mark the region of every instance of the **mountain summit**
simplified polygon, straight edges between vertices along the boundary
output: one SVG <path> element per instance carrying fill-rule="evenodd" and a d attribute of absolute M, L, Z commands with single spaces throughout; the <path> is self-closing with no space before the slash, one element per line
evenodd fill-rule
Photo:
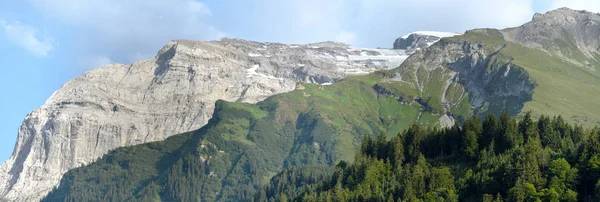
<path fill-rule="evenodd" d="M 532 21 L 525 24 L 519 27 L 506 29 L 502 31 L 506 40 L 523 44 L 527 46 L 539 48 L 544 50 L 571 62 L 579 65 L 592 66 L 592 63 L 598 63 L 600 59 L 597 52 L 600 51 L 600 39 L 596 36 L 600 36 L 600 14 L 581 10 L 574 10 L 567 8 L 561 8 L 542 14 L 535 14 Z"/>

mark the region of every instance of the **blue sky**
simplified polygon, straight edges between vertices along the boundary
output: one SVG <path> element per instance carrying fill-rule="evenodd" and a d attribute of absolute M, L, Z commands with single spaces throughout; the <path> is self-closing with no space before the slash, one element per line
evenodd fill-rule
<path fill-rule="evenodd" d="M 3 96 L 0 105 L 0 161 L 6 160 L 12 152 L 19 127 L 27 113 L 43 104 L 47 98 L 65 82 L 97 66 L 113 62 L 128 63 L 153 56 L 165 43 L 174 39 L 216 40 L 223 37 L 242 38 L 252 40 L 291 43 L 303 43 L 323 41 L 340 41 L 363 47 L 390 47 L 395 38 L 410 32 L 421 30 L 463 32 L 468 29 L 484 27 L 502 28 L 519 25 L 529 20 L 535 12 L 545 12 L 551 9 L 565 6 L 600 12 L 600 4 L 595 0 L 398 0 L 292 0 L 288 1 L 274 0 L 127 0 L 23 0 L 19 1 L 1 1 L 0 6 L 0 66 L 2 70 L 0 82 Z"/>

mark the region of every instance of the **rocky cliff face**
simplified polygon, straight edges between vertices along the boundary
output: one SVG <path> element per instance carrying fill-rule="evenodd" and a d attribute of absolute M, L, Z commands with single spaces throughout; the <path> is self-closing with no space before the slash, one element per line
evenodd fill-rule
<path fill-rule="evenodd" d="M 340 43 L 327 42 L 304 45 L 290 45 L 275 43 L 263 43 L 232 39 L 224 39 L 220 41 L 202 42 L 180 40 L 168 43 L 155 57 L 128 65 L 112 64 L 92 70 L 70 81 L 52 95 L 43 106 L 28 114 L 19 130 L 18 138 L 12 156 L 0 168 L 0 198 L 9 201 L 37 201 L 58 184 L 63 174 L 70 169 L 88 164 L 114 148 L 161 140 L 169 136 L 199 128 L 207 123 L 212 114 L 215 100 L 220 99 L 229 101 L 256 102 L 274 94 L 291 91 L 299 81 L 325 85 L 330 84 L 348 75 L 365 74 L 377 70 L 397 67 L 408 57 L 403 50 L 371 49 L 356 48 Z"/>
<path fill-rule="evenodd" d="M 534 79 L 530 77 L 525 69 L 515 64 L 510 59 L 496 56 L 504 49 L 505 45 L 495 45 L 483 44 L 455 38 L 441 39 L 441 41 L 421 51 L 418 51 L 406 60 L 398 70 L 395 79 L 419 90 L 420 99 L 425 100 L 434 112 L 446 114 L 440 121 L 441 125 L 452 125 L 456 118 L 473 115 L 500 114 L 504 109 L 514 116 L 521 112 L 525 102 L 532 100 L 533 90 L 536 86 Z M 468 35 L 474 32 L 480 32 L 487 35 L 487 30 L 473 30 L 466 33 Z M 468 107 L 464 108 L 464 102 L 468 102 Z"/>
<path fill-rule="evenodd" d="M 498 46 L 494 47 L 493 52 L 489 52 L 481 45 L 466 41 L 453 41 L 444 45 L 455 47 L 447 49 L 454 50 L 462 50 L 462 54 L 458 55 L 455 61 L 447 64 L 448 68 L 456 72 L 454 81 L 463 85 L 469 94 L 469 102 L 474 110 L 474 114 L 482 116 L 489 114 L 499 115 L 504 109 L 514 116 L 521 112 L 525 102 L 532 100 L 533 90 L 536 85 L 534 79 L 530 77 L 527 71 L 523 68 L 513 63 L 509 60 L 500 59 L 496 56 L 505 46 Z"/>
<path fill-rule="evenodd" d="M 542 14 L 535 14 L 531 21 L 521 26 L 502 30 L 488 29 L 471 30 L 462 35 L 443 39 L 428 48 L 420 48 L 404 62 L 395 79 L 401 81 L 404 89 L 417 88 L 416 96 L 425 101 L 426 107 L 436 113 L 446 112 L 450 118 L 458 118 L 457 114 L 468 115 L 481 115 L 489 113 L 497 114 L 505 109 L 512 115 L 517 115 L 524 111 L 530 111 L 536 116 L 543 114 L 562 115 L 572 122 L 592 126 L 600 124 L 600 109 L 591 92 L 600 92 L 598 74 L 600 67 L 600 41 L 597 37 L 600 33 L 600 14 L 584 11 L 562 8 Z M 399 38 L 395 47 L 410 47 L 431 39 L 412 34 Z M 467 100 L 468 106 L 463 103 Z"/>

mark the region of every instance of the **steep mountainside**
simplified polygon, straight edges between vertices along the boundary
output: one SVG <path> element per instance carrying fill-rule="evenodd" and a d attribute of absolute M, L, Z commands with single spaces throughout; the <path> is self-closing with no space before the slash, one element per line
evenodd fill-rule
<path fill-rule="evenodd" d="M 290 45 L 275 43 L 263 43 L 234 39 L 224 39 L 220 41 L 202 42 L 180 40 L 170 42 L 151 59 L 136 62 L 130 65 L 112 64 L 92 70 L 70 81 L 52 95 L 43 106 L 28 114 L 19 131 L 18 139 L 12 157 L 0 167 L 0 199 L 20 201 L 38 199 L 58 184 L 62 175 L 70 169 L 90 163 L 110 150 L 120 147 L 165 139 L 169 136 L 198 129 L 207 123 L 211 116 L 217 99 L 254 103 L 274 94 L 291 91 L 299 81 L 325 85 L 333 83 L 349 75 L 365 74 L 376 70 L 396 67 L 408 57 L 403 50 L 355 48 L 341 43 L 327 42 L 303 45 Z"/>
<path fill-rule="evenodd" d="M 451 107 L 454 102 L 447 100 L 458 95 L 453 88 L 457 84 L 468 93 L 468 99 L 475 115 L 481 116 L 489 112 L 497 114 L 505 108 L 513 115 L 520 115 L 524 112 L 531 111 L 535 117 L 543 113 L 551 115 L 562 115 L 570 122 L 591 126 L 600 125 L 600 103 L 596 94 L 600 92 L 600 59 L 598 32 L 600 28 L 600 14 L 583 11 L 577 11 L 564 8 L 533 16 L 533 20 L 519 27 L 502 30 L 486 29 L 471 30 L 462 35 L 444 39 L 429 48 L 414 54 L 397 70 L 396 79 L 404 83 L 402 88 L 420 89 L 415 93 L 434 98 L 432 106 L 452 112 Z M 442 85 L 442 98 L 424 94 L 428 89 L 438 88 Z"/>
<path fill-rule="evenodd" d="M 599 65 L 585 54 L 579 54 L 587 51 L 598 54 L 591 49 L 585 49 L 575 43 L 565 45 L 555 44 L 551 48 L 534 46 L 516 39 L 540 38 L 535 35 L 558 32 L 555 25 L 544 27 L 529 25 L 598 14 L 562 9 L 537 16 L 532 21 L 521 27 L 502 30 L 484 29 L 468 31 L 464 35 L 444 38 L 431 46 L 412 55 L 398 68 L 361 76 L 353 76 L 331 85 L 324 86 L 307 83 L 296 86 L 296 90 L 272 97 L 255 105 L 219 101 L 209 124 L 196 132 L 173 137 L 161 142 L 118 149 L 91 165 L 73 170 L 66 174 L 58 189 L 47 198 L 51 201 L 74 200 L 148 200 L 152 199 L 171 200 L 250 200 L 255 191 L 277 172 L 295 165 L 318 164 L 332 165 L 341 160 L 352 160 L 356 148 L 363 136 L 384 133 L 389 137 L 397 134 L 416 122 L 429 126 L 450 126 L 471 116 L 483 116 L 507 110 L 512 116 L 519 116 L 527 110 L 535 114 L 564 114 L 567 121 L 587 125 L 597 125 L 600 118 L 599 98 L 595 96 L 600 90 Z M 563 57 L 567 52 L 581 57 Z M 569 28 L 580 28 L 585 26 L 563 25 Z M 546 30 L 539 32 L 530 31 L 535 28 Z M 595 17 L 589 17 L 590 21 L 597 24 Z M 572 22 L 577 25 L 585 21 Z M 522 33 L 533 33 L 529 37 Z"/>
<path fill-rule="evenodd" d="M 508 44 L 507 49 L 501 53 L 514 63 L 525 68 L 535 80 L 538 86 L 533 95 L 533 101 L 525 104 L 524 111 L 533 111 L 535 115 L 540 115 L 540 112 L 555 114 L 563 114 L 567 120 L 586 125 L 592 126 L 600 124 L 600 103 L 597 95 L 600 91 L 600 34 L 600 14 L 563 8 L 542 14 L 536 14 L 531 22 L 527 23 L 520 27 L 501 30 L 502 36 L 496 33 L 496 37 L 480 36 L 472 36 L 471 39 L 490 44 Z M 528 49 L 532 47 L 535 51 Z"/>
<path fill-rule="evenodd" d="M 341 159 L 349 161 L 353 159 L 355 149 L 364 135 L 374 135 L 383 132 L 391 135 L 400 132 L 416 121 L 429 126 L 433 126 L 439 124 L 439 116 L 428 111 L 420 111 L 424 107 L 416 102 L 403 104 L 398 98 L 379 93 L 374 88 L 381 76 L 370 76 L 350 77 L 332 85 L 300 84 L 295 91 L 271 97 L 255 105 L 218 101 L 212 118 L 208 125 L 193 133 L 175 136 L 158 143 L 152 143 L 118 149 L 98 161 L 87 166 L 69 171 L 58 189 L 49 196 L 48 201 L 85 201 L 89 200 L 146 201 L 150 198 L 166 201 L 212 200 L 225 201 L 250 200 L 253 196 L 256 190 L 282 169 L 294 166 L 311 164 L 332 165 Z"/>

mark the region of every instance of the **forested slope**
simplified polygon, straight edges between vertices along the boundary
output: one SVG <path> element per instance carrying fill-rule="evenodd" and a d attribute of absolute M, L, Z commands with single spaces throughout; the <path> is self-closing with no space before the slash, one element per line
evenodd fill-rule
<path fill-rule="evenodd" d="M 466 120 L 464 124 L 446 129 L 429 129 L 416 124 L 406 131 L 388 141 L 383 135 L 373 139 L 366 136 L 353 163 L 339 162 L 331 178 L 314 190 L 307 192 L 296 199 L 302 201 L 502 201 L 600 201 L 600 131 L 597 127 L 589 130 L 566 123 L 562 117 L 541 117 L 535 122 L 528 113 L 521 122 L 511 118 L 504 112 L 499 118 L 488 116 L 482 121 L 476 118 Z"/>

